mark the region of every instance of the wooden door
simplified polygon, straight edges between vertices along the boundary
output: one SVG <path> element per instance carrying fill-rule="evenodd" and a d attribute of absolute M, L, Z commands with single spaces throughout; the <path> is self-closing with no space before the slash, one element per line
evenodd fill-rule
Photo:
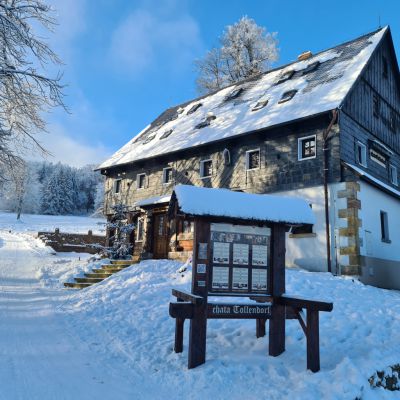
<path fill-rule="evenodd" d="M 154 259 L 162 259 L 167 258 L 168 254 L 168 239 L 167 218 L 167 214 L 155 214 L 154 217 L 154 236 L 153 247 L 154 245 L 153 254 Z"/>

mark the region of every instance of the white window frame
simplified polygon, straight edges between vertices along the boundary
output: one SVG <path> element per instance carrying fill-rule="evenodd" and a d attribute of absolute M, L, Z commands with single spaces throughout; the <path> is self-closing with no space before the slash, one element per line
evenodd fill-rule
<path fill-rule="evenodd" d="M 298 138 L 298 161 L 300 161 L 312 159 L 316 158 L 317 154 L 317 144 L 316 135 L 309 135 L 309 136 Z M 302 142 L 309 139 L 314 139 L 315 145 L 315 154 L 312 156 L 302 157 Z"/>
<path fill-rule="evenodd" d="M 143 242 L 144 238 L 144 218 L 138 218 L 137 223 L 136 235 L 135 236 L 136 242 Z M 142 237 L 140 240 L 139 235 L 139 223 L 142 224 Z"/>
<path fill-rule="evenodd" d="M 146 173 L 139 173 L 141 174 L 137 174 L 136 182 L 137 188 L 138 189 L 144 189 L 146 186 Z M 140 177 L 143 176 L 144 176 L 143 186 L 141 188 L 139 185 L 140 181 Z"/>
<path fill-rule="evenodd" d="M 213 173 L 213 163 L 212 159 L 205 159 L 200 161 L 200 178 L 203 179 L 204 179 L 212 177 Z M 211 162 L 211 175 L 204 176 L 204 164 L 207 162 Z"/>
<path fill-rule="evenodd" d="M 367 149 L 366 145 L 359 141 L 356 141 L 356 147 L 355 145 L 356 155 L 356 163 L 366 168 L 367 166 Z M 358 158 L 358 149 L 361 148 L 362 150 L 362 158 L 360 161 Z"/>
<path fill-rule="evenodd" d="M 246 158 L 245 163 L 246 171 L 250 171 L 257 170 L 261 168 L 261 152 L 260 148 L 255 148 L 257 149 L 254 149 L 246 151 Z M 250 153 L 255 153 L 253 152 L 258 152 L 259 154 L 259 166 L 255 168 L 249 168 L 250 164 Z"/>
<path fill-rule="evenodd" d="M 390 181 L 393 185 L 398 186 L 398 175 L 397 166 L 396 168 L 393 164 L 389 164 L 389 175 Z"/>
<path fill-rule="evenodd" d="M 113 184 L 113 193 L 116 194 L 120 194 L 121 192 L 122 180 L 123 179 L 119 178 L 115 180 Z M 117 182 L 121 183 L 120 184 L 118 193 L 117 191 L 116 191 L 118 183 Z"/>
<path fill-rule="evenodd" d="M 171 184 L 173 180 L 172 173 L 172 167 L 165 167 L 164 169 L 163 167 L 162 181 L 163 185 L 167 185 Z M 171 181 L 167 182 L 166 179 L 166 172 L 167 170 L 171 170 Z"/>

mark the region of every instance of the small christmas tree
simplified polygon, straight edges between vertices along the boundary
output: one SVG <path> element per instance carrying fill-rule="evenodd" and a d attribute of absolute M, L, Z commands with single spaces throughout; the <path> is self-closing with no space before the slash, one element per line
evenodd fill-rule
<path fill-rule="evenodd" d="M 117 204 L 112 207 L 112 209 L 114 212 L 112 218 L 107 224 L 107 230 L 113 232 L 113 234 L 109 239 L 111 246 L 104 249 L 109 257 L 113 259 L 122 259 L 126 258 L 131 254 L 132 246 L 130 242 L 130 235 L 136 226 L 132 223 L 128 223 L 127 214 L 128 216 L 128 207 L 123 204 Z"/>

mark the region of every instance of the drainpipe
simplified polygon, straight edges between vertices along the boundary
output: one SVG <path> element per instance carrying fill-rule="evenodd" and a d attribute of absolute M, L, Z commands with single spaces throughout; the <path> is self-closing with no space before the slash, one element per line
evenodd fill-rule
<path fill-rule="evenodd" d="M 323 159 L 324 181 L 324 194 L 325 212 L 326 232 L 327 254 L 327 262 L 328 272 L 332 273 L 331 252 L 330 227 L 329 212 L 328 182 L 328 171 L 329 173 L 328 164 L 328 153 L 329 149 L 328 146 L 329 134 L 333 126 L 337 119 L 338 114 L 337 109 L 332 111 L 332 118 L 327 128 L 324 132 L 323 137 Z"/>

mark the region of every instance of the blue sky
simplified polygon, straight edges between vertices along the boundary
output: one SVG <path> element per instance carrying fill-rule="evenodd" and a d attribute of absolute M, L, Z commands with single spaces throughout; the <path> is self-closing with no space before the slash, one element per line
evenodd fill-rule
<path fill-rule="evenodd" d="M 277 32 L 280 50 L 278 65 L 295 60 L 298 54 L 305 50 L 318 51 L 351 39 L 378 28 L 379 24 L 391 26 L 397 54 L 400 55 L 400 0 L 338 0 L 334 2 L 305 0 L 246 0 L 164 0 L 48 0 L 57 10 L 59 25 L 49 39 L 51 45 L 64 61 L 63 67 L 66 99 L 70 114 L 55 109 L 48 117 L 49 133 L 40 136 L 42 142 L 54 155 L 49 161 L 61 161 L 76 165 L 98 163 L 122 146 L 146 126 L 165 109 L 196 96 L 194 60 L 203 56 L 208 49 L 217 44 L 224 27 L 239 20 L 241 16 L 247 15 L 270 32 Z"/>

